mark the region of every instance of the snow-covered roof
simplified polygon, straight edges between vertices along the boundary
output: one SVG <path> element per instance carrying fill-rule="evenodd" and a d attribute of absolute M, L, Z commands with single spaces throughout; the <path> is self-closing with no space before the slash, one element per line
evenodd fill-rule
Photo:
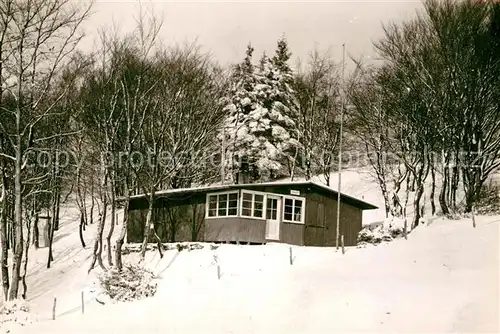
<path fill-rule="evenodd" d="M 232 189 L 257 188 L 273 186 L 273 187 L 280 186 L 286 187 L 301 186 L 311 186 L 328 192 L 333 196 L 337 196 L 338 192 L 326 185 L 313 181 L 290 181 L 286 180 L 284 181 L 277 181 L 261 183 L 239 184 L 219 184 L 188 188 L 172 189 L 158 191 L 155 193 L 155 197 L 169 197 L 177 195 L 185 194 L 204 193 L 218 191 L 228 190 Z M 341 193 L 341 201 L 352 205 L 364 210 L 377 209 L 378 207 L 372 204 L 348 195 Z M 147 194 L 138 194 L 130 197 L 131 200 L 145 198 Z"/>

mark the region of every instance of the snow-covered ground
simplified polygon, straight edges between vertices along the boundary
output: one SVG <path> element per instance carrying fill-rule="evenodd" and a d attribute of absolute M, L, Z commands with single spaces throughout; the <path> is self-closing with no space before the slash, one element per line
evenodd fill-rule
<path fill-rule="evenodd" d="M 453 221 L 437 219 L 427 226 L 420 227 L 405 240 L 401 239 L 388 244 L 363 248 L 348 248 L 345 256 L 331 248 L 292 247 L 294 265 L 289 264 L 289 247 L 285 245 L 249 246 L 224 245 L 215 250 L 169 251 L 161 261 L 156 253 L 149 254 L 146 263 L 160 276 L 158 293 L 152 298 L 136 302 L 111 305 L 89 304 L 85 314 L 74 313 L 24 328 L 23 333 L 77 332 L 82 333 L 134 333 L 312 333 L 351 332 L 498 332 L 499 265 L 498 242 L 500 216 L 479 217 L 477 229 L 473 229 L 469 219 Z M 222 275 L 218 280 L 213 254 L 218 256 Z M 136 255 L 127 257 L 131 261 Z"/>
<path fill-rule="evenodd" d="M 80 333 L 151 332 L 166 333 L 258 333 L 405 332 L 499 332 L 499 232 L 500 216 L 477 216 L 477 228 L 473 229 L 471 219 L 451 220 L 436 218 L 427 225 L 419 227 L 404 240 L 363 248 L 348 248 L 345 255 L 332 248 L 292 247 L 294 265 L 289 264 L 289 245 L 244 246 L 224 245 L 212 251 L 208 244 L 203 250 L 168 250 L 162 260 L 155 252 L 148 253 L 145 264 L 158 275 L 158 292 L 154 297 L 137 302 L 101 305 L 95 301 L 95 273 L 87 275 L 96 224 L 90 225 L 84 235 L 88 246 L 83 250 L 78 237 L 78 211 L 69 207 L 63 213 L 61 224 L 54 244 L 55 260 L 51 269 L 46 269 L 47 249 L 31 250 L 28 283 L 28 304 L 39 322 L 25 327 L 11 327 L 11 333 L 59 333 L 67 331 Z M 378 187 L 367 174 L 347 170 L 343 175 L 343 191 L 380 206 L 381 202 Z M 137 254 L 133 253 L 124 257 L 126 262 L 137 262 Z M 56 320 L 51 320 L 54 297 L 57 297 Z M 222 275 L 218 280 L 214 254 L 218 259 Z M 85 298 L 85 314 L 81 314 L 81 291 Z M 8 327 L 0 324 L 0 334 Z"/>
<path fill-rule="evenodd" d="M 27 303 L 32 314 L 30 321 L 44 321 L 52 318 L 52 307 L 54 298 L 57 298 L 57 306 L 56 313 L 58 317 L 79 311 L 81 303 L 81 290 L 93 289 L 96 281 L 94 272 L 87 274 L 91 258 L 93 243 L 96 234 L 97 222 L 87 226 L 84 236 L 86 247 L 82 247 L 78 232 L 80 218 L 78 209 L 72 204 L 66 204 L 61 207 L 60 229 L 55 232 L 53 248 L 53 254 L 54 260 L 51 264 L 51 268 L 47 270 L 48 247 L 43 247 L 36 249 L 32 246 L 30 250 L 27 280 L 28 289 L 27 294 Z M 9 326 L 2 324 L 0 314 L 0 334 L 7 330 Z M 83 297 L 88 301 L 94 300 L 91 295 Z M 95 208 L 94 220 L 98 220 L 97 208 Z M 119 224 L 115 229 L 114 236 L 118 234 Z M 109 223 L 104 234 L 105 237 L 109 229 Z M 119 219 L 122 219 L 123 212 L 119 212 Z M 2 298 L 0 298 L 0 310 L 2 307 Z"/>

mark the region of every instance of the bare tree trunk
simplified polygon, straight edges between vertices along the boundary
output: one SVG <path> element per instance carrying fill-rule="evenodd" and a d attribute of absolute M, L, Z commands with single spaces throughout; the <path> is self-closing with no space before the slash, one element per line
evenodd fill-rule
<path fill-rule="evenodd" d="M 83 229 L 85 232 L 85 226 L 89 225 L 88 224 L 89 219 L 87 209 L 87 205 L 85 196 L 83 196 L 82 201 L 82 206 L 84 217 L 84 225 Z"/>
<path fill-rule="evenodd" d="M 9 292 L 9 300 L 13 300 L 17 299 L 18 295 L 22 260 L 24 247 L 22 211 L 22 183 L 21 179 L 22 167 L 22 142 L 20 132 L 21 134 L 21 111 L 19 108 L 16 112 L 17 134 L 17 146 L 15 150 L 16 154 L 15 165 L 15 176 L 14 181 L 15 187 L 14 220 L 15 242 L 14 241 L 15 248 L 13 257 L 11 285 Z"/>
<path fill-rule="evenodd" d="M 108 265 L 113 267 L 112 254 L 111 240 L 114 230 L 115 224 L 116 202 L 116 190 L 115 177 L 115 173 L 114 169 L 109 171 L 110 176 L 110 180 L 111 208 L 111 217 L 110 228 L 106 239 L 107 243 L 107 249 Z"/>
<path fill-rule="evenodd" d="M 323 173 L 324 179 L 325 177 L 325 182 L 327 186 L 330 186 L 331 174 L 331 167 L 332 159 L 330 153 L 323 152 L 323 157 L 322 161 L 323 167 L 322 166 Z"/>
<path fill-rule="evenodd" d="M 8 258 L 7 218 L 8 211 L 7 204 L 7 187 L 6 180 L 2 164 L 1 175 L 0 175 L 2 182 L 2 192 L 0 195 L 0 203 L 1 207 L 0 216 L 0 238 L 1 258 L 0 262 L 1 270 L 1 275 L 3 287 L 3 292 L 5 300 L 8 300 L 9 281 Z"/>
<path fill-rule="evenodd" d="M 300 148 L 296 147 L 295 152 L 293 159 L 291 159 L 290 172 L 290 180 L 293 181 L 294 181 L 295 173 L 296 164 L 296 160 L 298 156 L 299 149 Z"/>
<path fill-rule="evenodd" d="M 90 272 L 95 266 L 96 261 L 102 269 L 106 270 L 102 260 L 102 254 L 103 242 L 102 237 L 105 224 L 106 211 L 107 211 L 106 207 L 104 207 L 102 215 L 100 218 L 98 228 L 96 239 L 94 243 L 93 258 L 91 262 L 91 265 L 88 272 Z"/>
<path fill-rule="evenodd" d="M 38 212 L 35 212 L 34 224 L 33 231 L 33 242 L 36 249 L 40 248 L 39 247 L 39 216 Z"/>
<path fill-rule="evenodd" d="M 421 199 L 425 189 L 425 181 L 427 177 L 429 172 L 430 166 L 426 157 L 427 155 L 427 151 L 425 148 L 422 153 L 422 157 L 419 164 L 418 171 L 414 176 L 413 181 L 416 187 L 415 191 L 414 204 L 414 217 L 411 228 L 414 229 L 419 225 L 421 217 Z"/>
<path fill-rule="evenodd" d="M 407 182 L 405 192 L 405 200 L 403 208 L 404 224 L 404 229 L 403 234 L 404 232 L 404 238 L 407 239 L 408 231 L 408 227 L 407 208 L 409 199 L 410 187 L 410 179 L 411 178 L 407 177 Z"/>
<path fill-rule="evenodd" d="M 157 242 L 157 246 L 160 257 L 161 258 L 163 258 L 163 247 L 162 242 L 156 231 L 156 226 L 153 222 L 154 225 L 153 230 L 154 236 Z"/>
<path fill-rule="evenodd" d="M 59 188 L 59 182 L 60 181 L 56 180 L 57 184 L 57 190 L 58 188 L 56 199 L 55 214 L 55 218 L 54 223 L 55 223 L 54 227 L 54 231 L 58 231 L 59 230 L 60 212 L 61 195 L 61 191 Z"/>
<path fill-rule="evenodd" d="M 460 175 L 459 174 L 460 172 L 457 166 L 454 166 L 453 169 L 453 174 L 451 186 L 451 193 L 450 204 L 451 202 L 453 208 L 455 209 L 457 208 L 456 195 L 457 189 L 458 191 L 459 179 Z"/>
<path fill-rule="evenodd" d="M 91 188 L 90 192 L 91 198 L 90 218 L 90 224 L 93 224 L 94 222 L 94 211 L 95 207 L 94 188 L 94 180 L 92 176 L 91 177 Z"/>
<path fill-rule="evenodd" d="M 50 213 L 51 211 L 51 216 L 49 224 L 49 247 L 47 263 L 47 266 L 48 270 L 51 266 L 51 262 L 55 259 L 53 259 L 53 241 L 55 229 L 56 217 L 56 211 L 57 201 L 56 196 L 57 198 L 56 190 L 54 190 L 52 194 L 51 206 Z"/>
<path fill-rule="evenodd" d="M 106 271 L 107 270 L 103 263 L 102 259 L 103 239 L 103 234 L 107 212 L 107 196 L 105 186 L 107 182 L 107 173 L 105 172 L 103 183 L 103 187 L 101 196 L 102 206 L 102 211 L 100 217 L 96 238 L 94 242 L 93 257 L 91 264 L 88 271 L 89 273 L 95 266 L 96 261 L 102 269 Z"/>
<path fill-rule="evenodd" d="M 434 217 L 436 211 L 435 196 L 436 187 L 435 168 L 435 161 L 430 159 L 429 160 L 431 175 L 431 182 L 432 180 L 430 195 L 431 213 Z"/>
<path fill-rule="evenodd" d="M 386 218 L 388 218 L 391 211 L 391 209 L 389 195 L 386 182 L 385 177 L 381 171 L 376 172 L 379 185 L 384 199 L 384 203 Z"/>
<path fill-rule="evenodd" d="M 29 219 L 27 219 L 27 236 L 25 244 L 24 258 L 23 265 L 23 271 L 21 277 L 21 279 L 23 287 L 22 299 L 26 300 L 27 298 L 27 294 L 28 288 L 26 280 L 28 262 L 29 258 L 30 238 L 30 233 L 31 227 L 30 220 L 33 219 L 34 210 L 33 213 Z"/>
<path fill-rule="evenodd" d="M 77 168 L 76 173 L 76 201 L 79 208 L 81 214 L 80 221 L 80 225 L 79 229 L 80 237 L 82 244 L 83 248 L 85 248 L 85 243 L 83 239 L 83 231 L 85 231 L 85 226 L 87 223 L 87 215 L 86 208 L 85 193 L 84 191 L 82 195 L 81 182 L 81 172 L 80 168 Z"/>
<path fill-rule="evenodd" d="M 475 174 L 474 173 L 475 180 L 469 180 L 465 189 L 465 212 L 468 213 L 472 212 L 475 203 L 479 194 L 484 183 L 484 180 L 479 179 L 479 177 Z"/>
<path fill-rule="evenodd" d="M 127 230 L 128 222 L 128 213 L 130 193 L 128 187 L 125 190 L 125 200 L 123 221 L 121 229 L 120 234 L 116 242 L 115 256 L 116 264 L 118 270 L 122 270 L 123 265 L 122 258 L 122 249 L 124 242 Z"/>
<path fill-rule="evenodd" d="M 366 146 L 366 150 L 368 158 L 375 172 L 377 179 L 378 184 L 384 199 L 384 206 L 385 210 L 386 218 L 388 218 L 391 211 L 391 205 L 388 188 L 387 189 L 386 172 L 387 168 L 383 159 L 383 155 L 381 151 L 377 149 L 375 160 L 371 158 L 368 146 Z"/>
<path fill-rule="evenodd" d="M 325 181 L 326 184 L 329 188 L 330 184 L 330 170 L 329 170 L 324 173 Z"/>
<path fill-rule="evenodd" d="M 151 232 L 153 226 L 152 221 L 153 208 L 154 200 L 154 195 L 155 193 L 154 188 L 153 186 L 150 190 L 149 198 L 148 199 L 149 203 L 148 204 L 148 208 L 145 225 L 144 228 L 144 236 L 141 251 L 141 258 L 144 259 Z"/>
<path fill-rule="evenodd" d="M 85 220 L 83 212 L 81 212 L 80 215 L 79 236 L 80 240 L 83 248 L 87 247 L 86 246 L 84 239 L 83 232 L 85 228 Z"/>
<path fill-rule="evenodd" d="M 412 229 L 416 228 L 419 224 L 421 217 L 421 206 L 420 202 L 423 194 L 424 193 L 424 189 L 423 185 L 417 185 L 416 188 L 416 193 L 414 199 L 414 218 L 412 224 Z"/>
<path fill-rule="evenodd" d="M 443 215 L 449 215 L 450 211 L 447 202 L 447 193 L 448 189 L 447 188 L 449 180 L 449 166 L 448 168 L 449 160 L 449 154 L 446 153 L 445 156 L 443 163 L 443 167 L 442 172 L 443 170 L 442 184 L 441 189 L 439 195 L 439 202 Z"/>

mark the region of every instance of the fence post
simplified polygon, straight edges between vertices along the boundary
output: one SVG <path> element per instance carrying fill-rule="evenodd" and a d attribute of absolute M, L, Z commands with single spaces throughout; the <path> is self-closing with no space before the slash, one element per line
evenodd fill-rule
<path fill-rule="evenodd" d="M 341 235 L 341 240 L 342 254 L 345 254 L 344 241 L 344 235 Z"/>
<path fill-rule="evenodd" d="M 81 293 L 81 309 L 83 315 L 85 312 L 84 294 L 84 290 L 82 290 Z"/>
<path fill-rule="evenodd" d="M 476 228 L 476 224 L 474 210 L 474 206 L 473 204 L 471 212 L 472 218 L 473 228 Z"/>
<path fill-rule="evenodd" d="M 57 299 L 55 296 L 54 298 L 52 312 L 52 320 L 55 320 L 56 318 L 56 309 Z"/>
<path fill-rule="evenodd" d="M 220 281 L 221 273 L 220 266 L 218 260 L 218 258 L 216 254 L 213 254 L 213 257 L 214 261 L 217 266 L 217 276 Z"/>
<path fill-rule="evenodd" d="M 293 265 L 293 257 L 292 248 L 290 245 L 289 250 L 289 259 L 290 265 Z"/>

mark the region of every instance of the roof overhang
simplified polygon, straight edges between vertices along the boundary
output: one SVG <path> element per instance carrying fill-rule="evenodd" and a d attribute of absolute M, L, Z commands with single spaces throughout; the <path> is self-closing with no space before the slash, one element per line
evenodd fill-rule
<path fill-rule="evenodd" d="M 273 182 L 244 184 L 216 185 L 204 186 L 198 187 L 162 190 L 155 192 L 155 197 L 160 197 L 173 198 L 177 196 L 212 192 L 236 189 L 271 187 L 269 186 L 276 187 L 310 186 L 326 193 L 331 197 L 337 197 L 339 192 L 327 186 L 317 182 L 311 181 L 277 181 Z M 363 210 L 367 210 L 378 209 L 378 207 L 372 204 L 348 195 L 341 193 L 340 196 L 341 201 L 354 206 Z M 130 200 L 135 200 L 137 199 L 146 198 L 149 194 L 139 194 L 137 195 L 130 196 Z M 120 201 L 125 200 L 122 197 Z"/>

